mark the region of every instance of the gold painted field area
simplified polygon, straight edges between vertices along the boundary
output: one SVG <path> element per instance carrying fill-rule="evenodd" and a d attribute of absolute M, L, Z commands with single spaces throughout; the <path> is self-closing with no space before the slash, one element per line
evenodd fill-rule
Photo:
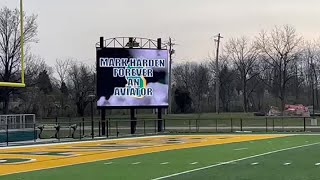
<path fill-rule="evenodd" d="M 177 136 L 171 135 L 169 136 L 160 136 L 150 137 L 132 138 L 112 140 L 105 140 L 57 144 L 24 147 L 6 148 L 0 149 L 0 176 L 10 174 L 39 170 L 78 164 L 111 159 L 164 151 L 198 147 L 222 144 L 267 139 L 281 137 L 284 135 L 191 135 L 179 135 Z"/>

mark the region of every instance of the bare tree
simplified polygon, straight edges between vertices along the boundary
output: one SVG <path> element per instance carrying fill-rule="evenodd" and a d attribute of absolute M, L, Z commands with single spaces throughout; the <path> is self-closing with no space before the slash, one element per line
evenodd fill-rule
<path fill-rule="evenodd" d="M 264 58 L 267 63 L 272 70 L 273 76 L 268 86 L 270 87 L 274 86 L 274 92 L 276 96 L 280 99 L 281 105 L 281 110 L 283 110 L 286 102 L 287 85 L 290 80 L 294 77 L 294 72 L 292 69 L 294 65 L 298 58 L 300 52 L 299 46 L 302 41 L 301 37 L 297 35 L 295 29 L 292 27 L 287 25 L 282 28 L 276 27 L 269 33 L 262 31 L 257 39 L 256 43 L 258 48 L 265 58 Z"/>
<path fill-rule="evenodd" d="M 202 112 L 204 106 L 206 101 L 203 101 L 206 96 L 208 96 L 209 89 L 209 85 L 210 73 L 208 66 L 206 63 L 201 63 L 203 64 L 193 64 L 191 67 L 190 85 L 190 90 L 193 100 L 195 103 L 195 105 L 197 112 Z"/>
<path fill-rule="evenodd" d="M 258 70 L 256 60 L 257 62 L 259 52 L 254 44 L 250 43 L 250 42 L 247 37 L 243 37 L 239 38 L 233 38 L 229 40 L 226 44 L 226 50 L 228 54 L 228 56 L 233 62 L 237 71 L 238 71 L 239 75 L 239 79 L 241 83 L 241 87 L 243 99 L 243 111 L 246 112 L 248 111 L 248 102 L 250 93 L 248 93 L 253 91 L 253 89 L 247 89 L 249 88 L 248 84 L 250 80 L 259 74 L 259 71 L 255 71 Z M 250 86 L 253 88 L 256 86 Z"/>
<path fill-rule="evenodd" d="M 84 116 L 85 110 L 90 101 L 89 95 L 93 92 L 95 88 L 94 81 L 94 75 L 92 69 L 88 66 L 84 64 L 79 64 L 75 62 L 73 62 L 70 67 L 68 74 L 70 91 L 71 92 L 72 98 L 75 103 L 77 107 L 77 111 L 78 115 L 83 116 Z"/>
<path fill-rule="evenodd" d="M 55 65 L 55 70 L 57 73 L 59 77 L 60 84 L 63 84 L 61 83 L 66 82 L 66 80 L 68 73 L 69 67 L 71 66 L 72 62 L 72 60 L 70 59 L 64 59 L 66 60 L 61 59 L 57 59 Z"/>
<path fill-rule="evenodd" d="M 317 107 L 312 107 L 314 108 L 319 107 L 318 86 L 319 86 L 318 82 L 319 78 L 319 74 L 320 72 L 318 70 L 320 66 L 320 47 L 319 42 L 314 41 L 312 42 L 308 41 L 310 42 L 306 42 L 303 53 L 302 60 L 301 64 L 302 64 L 305 77 L 304 78 L 306 84 L 309 88 L 309 92 L 311 95 L 309 99 L 310 104 L 312 104 Z"/>
<path fill-rule="evenodd" d="M 0 81 L 9 82 L 15 82 L 20 80 L 20 74 L 19 70 L 21 69 L 20 60 L 20 35 L 21 37 L 19 26 L 20 28 L 20 14 L 18 9 L 11 10 L 5 7 L 0 10 Z M 37 25 L 36 20 L 38 16 L 33 15 L 29 16 L 24 16 L 24 40 L 26 44 L 37 41 L 36 37 L 37 35 Z M 4 104 L 4 113 L 7 113 L 9 104 L 10 96 L 13 90 L 12 88 L 1 88 L 1 100 Z"/>

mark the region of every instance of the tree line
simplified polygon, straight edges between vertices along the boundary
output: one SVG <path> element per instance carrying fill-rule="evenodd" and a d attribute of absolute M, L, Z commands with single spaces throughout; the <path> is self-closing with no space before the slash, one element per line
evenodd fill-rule
<path fill-rule="evenodd" d="M 68 59 L 57 59 L 54 67 L 48 66 L 43 58 L 32 54 L 31 48 L 31 44 L 38 41 L 37 36 L 38 32 L 37 15 L 24 16 L 24 36 L 26 48 L 25 67 L 25 78 L 26 88 L 21 89 L 8 87 L 0 87 L 0 109 L 3 114 L 14 113 L 34 113 L 41 117 L 60 116 L 75 116 L 73 115 L 84 116 L 86 113 L 88 104 L 92 101 L 89 94 L 93 94 L 95 89 L 95 68 L 86 64 L 80 62 L 76 60 Z M 20 33 L 20 14 L 18 9 L 12 10 L 4 6 L 0 11 L 0 82 L 17 82 L 21 81 L 21 74 Z"/>
<path fill-rule="evenodd" d="M 313 105 L 319 109 L 319 100 L 318 83 L 320 60 L 320 41 L 306 41 L 296 31 L 294 27 L 287 25 L 279 27 L 275 27 L 269 31 L 262 31 L 253 37 L 235 37 L 222 42 L 222 53 L 219 57 L 219 69 L 217 73 L 214 61 L 210 58 L 196 62 L 174 63 L 172 69 L 171 105 L 173 113 L 210 112 L 215 112 L 215 82 L 220 84 L 220 112 L 227 112 L 266 112 L 270 106 L 276 106 L 283 110 L 285 104 L 296 104 Z M 37 36 L 38 32 L 37 15 L 25 15 L 24 31 L 26 48 L 25 71 L 26 88 L 21 89 L 4 87 L 0 87 L 0 111 L 5 114 L 12 113 L 34 113 L 42 117 L 55 116 L 85 116 L 89 114 L 89 103 L 94 100 L 89 96 L 94 93 L 96 85 L 95 74 L 95 67 L 85 64 L 73 59 L 57 59 L 53 67 L 48 66 L 44 59 L 32 53 L 31 43 L 38 42 Z M 19 13 L 18 9 L 12 10 L 5 7 L 0 10 L 0 82 L 19 82 L 21 73 L 20 54 L 20 44 Z M 217 75 L 220 82 L 214 81 Z"/>
<path fill-rule="evenodd" d="M 276 27 L 269 31 L 261 31 L 257 36 L 251 37 L 241 37 L 231 38 L 222 44 L 223 54 L 219 56 L 219 71 L 216 72 L 214 61 L 209 59 L 200 63 L 194 63 L 188 62 L 180 64 L 176 64 L 173 70 L 173 97 L 175 100 L 175 112 L 213 112 L 215 108 L 215 83 L 219 83 L 220 87 L 220 101 L 221 105 L 219 109 L 224 112 L 236 111 L 241 112 L 267 112 L 270 106 L 275 106 L 283 111 L 285 104 L 302 104 L 308 106 L 314 106 L 315 109 L 319 108 L 319 90 L 318 83 L 320 59 L 320 41 L 313 40 L 309 41 L 304 40 L 296 31 L 294 27 L 287 25 Z M 219 82 L 215 82 L 215 76 L 219 76 Z"/>

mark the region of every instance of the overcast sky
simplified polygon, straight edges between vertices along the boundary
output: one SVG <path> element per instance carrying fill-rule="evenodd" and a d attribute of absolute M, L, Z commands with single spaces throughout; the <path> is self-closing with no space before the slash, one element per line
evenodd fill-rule
<path fill-rule="evenodd" d="M 49 65 L 53 65 L 56 58 L 65 58 L 72 57 L 87 63 L 95 63 L 95 43 L 99 41 L 100 36 L 107 38 L 122 36 L 135 36 L 155 39 L 159 37 L 167 40 L 170 35 L 177 41 L 175 61 L 188 60 L 194 61 L 206 59 L 214 47 L 213 36 L 220 32 L 224 38 L 222 43 L 231 37 L 244 36 L 254 36 L 262 29 L 270 29 L 276 25 L 290 24 L 296 28 L 298 33 L 302 35 L 307 39 L 318 38 L 320 34 L 320 0 L 315 0 L 24 0 L 25 11 L 29 14 L 33 13 L 38 15 L 39 32 L 38 37 L 40 42 L 32 47 L 33 52 L 44 58 Z M 14 8 L 19 6 L 19 0 L 0 0 L 0 7 L 6 6 Z"/>

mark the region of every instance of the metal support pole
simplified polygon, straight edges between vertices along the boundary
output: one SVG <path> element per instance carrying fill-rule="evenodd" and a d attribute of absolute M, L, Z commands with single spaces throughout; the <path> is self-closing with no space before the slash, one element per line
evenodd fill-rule
<path fill-rule="evenodd" d="M 304 131 L 306 131 L 306 118 L 304 116 Z"/>
<path fill-rule="evenodd" d="M 9 125 L 7 121 L 6 130 L 6 143 L 8 147 L 9 145 Z"/>
<path fill-rule="evenodd" d="M 79 125 L 80 123 L 79 130 L 79 137 L 80 135 L 79 139 L 81 140 L 82 138 L 81 131 L 82 123 L 80 121 Z"/>
<path fill-rule="evenodd" d="M 218 132 L 218 119 L 216 119 L 215 124 L 216 128 L 216 132 Z"/>
<path fill-rule="evenodd" d="M 196 132 L 200 132 L 199 131 L 198 119 L 196 119 Z"/>
<path fill-rule="evenodd" d="M 136 109 L 132 108 L 130 110 L 130 118 L 131 122 L 130 120 L 131 128 L 131 134 L 135 134 L 136 128 L 136 121 L 135 114 L 135 110 Z"/>
<path fill-rule="evenodd" d="M 119 135 L 118 122 L 117 120 L 116 122 L 116 137 L 120 136 Z"/>
<path fill-rule="evenodd" d="M 157 120 L 154 120 L 154 125 L 155 127 L 154 128 L 156 134 L 157 132 Z"/>
<path fill-rule="evenodd" d="M 158 108 L 158 132 L 162 132 L 163 131 L 163 127 L 161 126 L 163 126 L 162 117 L 162 108 Z"/>
<path fill-rule="evenodd" d="M 218 63 L 219 55 L 219 51 L 220 39 L 224 37 L 221 37 L 220 32 L 217 37 L 216 43 L 217 41 L 216 57 L 216 63 L 215 61 L 216 68 L 215 66 L 216 74 L 215 78 L 216 88 L 216 113 L 219 113 L 219 108 L 220 104 L 219 106 L 220 97 L 219 93 L 220 93 L 219 91 L 220 87 L 219 70 L 219 61 Z"/>
<path fill-rule="evenodd" d="M 94 138 L 94 127 L 93 112 L 93 101 L 92 99 L 90 103 L 91 105 L 91 134 L 93 140 Z"/>
<path fill-rule="evenodd" d="M 231 132 L 233 132 L 233 119 L 231 117 Z"/>
<path fill-rule="evenodd" d="M 99 127 L 98 126 L 99 129 L 99 137 L 101 137 L 101 122 L 100 120 L 98 125 Z"/>
<path fill-rule="evenodd" d="M 243 131 L 243 126 L 242 117 L 240 120 L 240 130 Z"/>
<path fill-rule="evenodd" d="M 268 132 L 268 122 L 267 124 L 268 120 L 267 122 L 267 117 L 265 118 L 266 122 L 265 120 L 266 124 L 266 132 Z"/>
<path fill-rule="evenodd" d="M 34 142 L 36 142 L 37 137 L 36 124 L 34 122 L 33 126 L 34 134 Z"/>
<path fill-rule="evenodd" d="M 106 134 L 106 109 L 102 108 L 104 109 L 101 109 L 101 115 L 102 129 L 102 136 L 105 136 Z"/>
<path fill-rule="evenodd" d="M 274 119 L 272 119 L 273 121 L 272 120 L 273 126 L 273 131 L 275 131 L 275 128 Z"/>
<path fill-rule="evenodd" d="M 84 126 L 85 128 L 84 116 L 82 119 L 82 134 L 84 137 L 85 133 Z"/>

